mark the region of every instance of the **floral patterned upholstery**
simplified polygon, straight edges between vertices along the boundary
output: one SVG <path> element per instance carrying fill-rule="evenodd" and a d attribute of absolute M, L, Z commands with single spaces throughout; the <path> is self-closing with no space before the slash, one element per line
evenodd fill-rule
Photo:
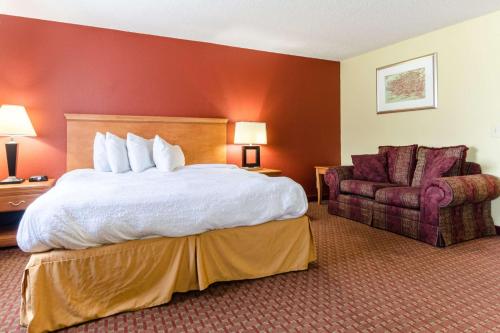
<path fill-rule="evenodd" d="M 374 198 L 377 190 L 387 187 L 397 186 L 395 184 L 385 183 L 380 183 L 368 181 L 360 180 L 343 180 L 340 184 L 341 193 L 345 193 L 358 195 L 367 197 Z"/>
<path fill-rule="evenodd" d="M 477 163 L 465 162 L 463 168 L 463 176 L 445 177 L 437 178 L 425 184 L 425 188 L 402 186 L 394 183 L 388 184 L 353 180 L 353 167 L 346 166 L 331 168 L 324 177 L 330 189 L 330 198 L 328 209 L 330 213 L 419 240 L 435 246 L 446 246 L 480 237 L 495 235 L 495 228 L 491 214 L 491 201 L 500 196 L 500 181 L 496 176 L 481 174 L 481 168 Z"/>
<path fill-rule="evenodd" d="M 339 194 L 336 200 L 330 200 L 328 206 L 328 210 L 330 214 L 341 216 L 350 219 L 369 225 L 371 225 L 372 221 L 372 208 L 374 201 L 370 199 L 364 197 L 360 197 L 353 195 L 349 195 Z"/>
<path fill-rule="evenodd" d="M 429 233 L 426 231 L 427 227 L 420 222 L 420 211 L 418 210 L 411 209 L 376 203 L 373 206 L 372 226 L 385 230 L 430 243 L 434 245 L 437 240 L 435 233 Z M 435 232 L 437 229 L 434 225 L 432 229 Z"/>
<path fill-rule="evenodd" d="M 491 214 L 491 201 L 500 195 L 500 180 L 495 176 L 481 174 L 475 175 L 452 177 L 446 177 L 435 179 L 427 188 L 423 189 L 423 199 L 421 211 L 421 219 L 424 224 L 438 226 L 443 245 L 448 245 L 485 236 L 492 236 L 496 234 L 493 220 Z"/>
<path fill-rule="evenodd" d="M 416 209 L 420 209 L 420 187 L 391 187 L 378 190 L 375 195 L 375 201 L 383 204 L 406 208 Z"/>
<path fill-rule="evenodd" d="M 389 182 L 387 171 L 387 157 L 385 153 L 383 154 L 353 155 L 351 156 L 354 168 L 353 173 L 354 179 L 385 183 Z"/>
<path fill-rule="evenodd" d="M 339 166 L 337 167 L 329 168 L 325 175 L 324 179 L 330 190 L 329 193 L 329 200 L 336 199 L 340 192 L 340 183 L 344 180 L 353 179 L 353 166 Z"/>
<path fill-rule="evenodd" d="M 470 162 L 465 162 L 464 166 L 464 170 L 463 175 L 472 175 L 481 174 L 482 172 L 481 167 L 478 163 Z"/>
<path fill-rule="evenodd" d="M 387 153 L 389 179 L 390 183 L 398 184 L 404 186 L 409 186 L 412 178 L 416 160 L 417 145 L 411 145 L 407 146 L 379 146 L 379 153 Z"/>
<path fill-rule="evenodd" d="M 425 147 L 419 147 L 417 153 L 417 162 L 411 186 L 421 186 L 422 184 L 426 166 L 432 159 L 439 156 L 442 157 L 455 157 L 459 160 L 455 164 L 453 168 L 445 176 L 459 176 L 464 174 L 465 168 L 465 161 L 468 148 L 462 144 L 458 146 L 437 148 Z"/>
<path fill-rule="evenodd" d="M 438 224 L 439 220 L 439 209 L 464 205 L 465 204 L 475 204 L 487 201 L 489 202 L 499 196 L 500 192 L 500 180 L 495 176 L 480 174 L 482 175 L 476 175 L 438 178 L 431 182 L 427 188 L 423 189 L 423 195 L 424 199 L 422 207 L 422 218 L 429 224 Z"/>

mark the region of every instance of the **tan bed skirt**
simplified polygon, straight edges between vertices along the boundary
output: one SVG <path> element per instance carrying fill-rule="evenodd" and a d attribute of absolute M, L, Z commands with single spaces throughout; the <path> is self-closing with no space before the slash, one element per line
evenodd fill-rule
<path fill-rule="evenodd" d="M 174 238 L 166 237 L 134 241 L 82 250 L 58 250 L 32 255 L 24 273 L 22 286 L 21 325 L 28 327 L 28 332 L 50 331 L 122 312 L 150 307 L 170 302 L 173 293 L 205 289 L 213 282 L 257 278 L 287 272 L 307 269 L 309 263 L 317 259 L 308 217 L 304 216 L 296 219 L 269 222 L 255 226 L 216 230 L 197 235 Z"/>

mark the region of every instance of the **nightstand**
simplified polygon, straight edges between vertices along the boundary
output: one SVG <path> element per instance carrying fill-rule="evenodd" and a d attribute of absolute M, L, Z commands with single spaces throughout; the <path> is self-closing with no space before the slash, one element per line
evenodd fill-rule
<path fill-rule="evenodd" d="M 260 173 L 268 176 L 275 177 L 283 175 L 281 170 L 264 168 L 260 168 L 258 169 L 246 169 L 247 171 Z"/>
<path fill-rule="evenodd" d="M 49 190 L 54 185 L 55 181 L 54 179 L 49 179 L 48 181 L 42 182 L 30 182 L 26 181 L 20 184 L 0 185 L 0 214 L 10 212 L 23 211 L 38 197 Z M 16 244 L 17 223 L 13 223 L 5 224 L 1 222 L 2 218 L 0 216 L 0 247 L 15 246 Z"/>
<path fill-rule="evenodd" d="M 323 191 L 324 177 L 329 168 L 334 167 L 332 166 L 315 166 L 316 181 L 317 193 L 317 204 L 321 204 L 322 199 L 323 195 Z"/>

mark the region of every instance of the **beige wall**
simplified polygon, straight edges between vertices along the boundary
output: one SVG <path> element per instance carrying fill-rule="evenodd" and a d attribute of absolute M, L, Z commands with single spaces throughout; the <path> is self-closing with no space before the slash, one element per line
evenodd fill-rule
<path fill-rule="evenodd" d="M 491 137 L 494 125 L 500 127 L 500 11 L 439 30 L 351 58 L 341 62 L 341 152 L 342 164 L 351 164 L 351 154 L 368 153 L 376 152 L 377 146 L 387 144 L 400 145 L 417 143 L 421 145 L 438 146 L 464 144 L 470 147 L 468 160 L 479 162 L 483 168 L 483 172 L 500 176 L 500 139 Z M 375 68 L 435 52 L 438 52 L 438 109 L 377 115 L 376 110 Z M 500 226 L 500 200 L 493 202 L 493 214 L 496 224 Z"/>

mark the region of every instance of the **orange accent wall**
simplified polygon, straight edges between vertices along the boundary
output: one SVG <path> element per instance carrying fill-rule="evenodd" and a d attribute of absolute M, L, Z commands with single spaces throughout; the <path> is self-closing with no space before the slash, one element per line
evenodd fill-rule
<path fill-rule="evenodd" d="M 313 165 L 338 164 L 340 160 L 340 64 L 336 62 L 245 49 L 113 30 L 0 15 L 0 104 L 20 104 L 26 106 L 38 135 L 34 138 L 19 138 L 18 175 L 24 177 L 35 174 L 46 174 L 56 178 L 65 172 L 66 128 L 63 113 L 83 113 L 217 117 L 226 117 L 231 121 L 262 121 L 267 123 L 269 144 L 262 147 L 261 160 L 264 167 L 282 169 L 286 175 L 301 183 L 309 195 L 315 192 Z M 234 127 L 230 125 L 228 131 L 228 162 L 241 164 L 241 148 L 232 144 Z M 0 137 L 0 178 L 7 176 L 5 155 L 3 145 L 8 139 Z"/>

